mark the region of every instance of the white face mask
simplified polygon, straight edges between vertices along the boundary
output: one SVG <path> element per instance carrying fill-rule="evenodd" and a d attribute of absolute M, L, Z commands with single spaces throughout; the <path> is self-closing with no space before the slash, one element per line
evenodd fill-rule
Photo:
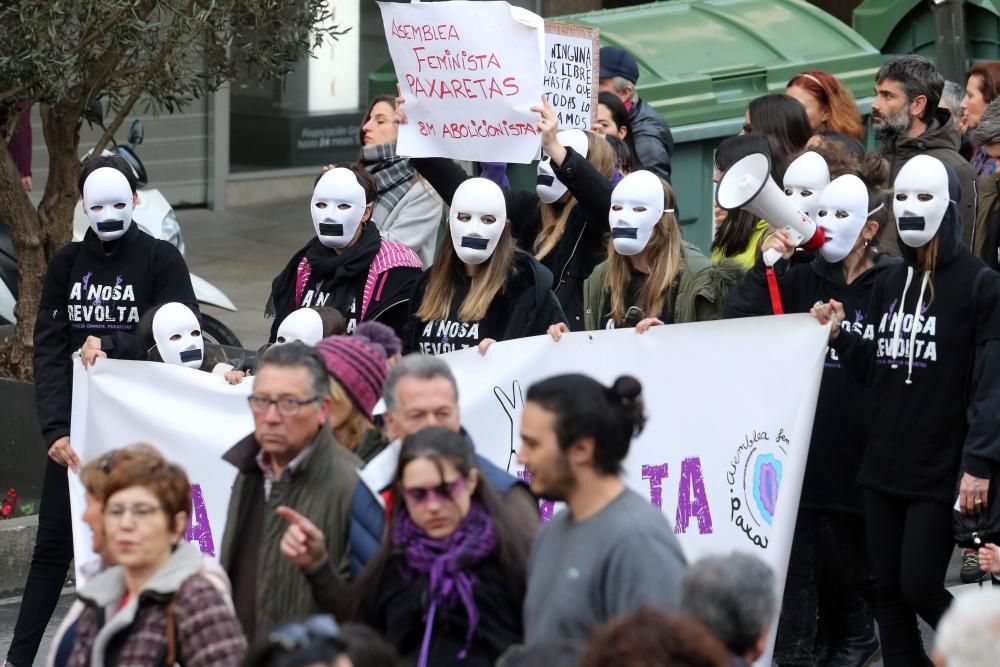
<path fill-rule="evenodd" d="M 92 172 L 83 183 L 83 205 L 91 227 L 102 241 L 113 241 L 122 237 L 131 226 L 134 207 L 134 195 L 127 179 L 120 171 L 111 167 L 102 167 Z"/>
<path fill-rule="evenodd" d="M 202 365 L 204 349 L 204 341 L 201 334 L 200 325 L 192 309 L 181 303 L 171 302 L 161 306 L 153 317 L 152 328 L 154 341 L 164 363 L 179 365 L 197 369 Z"/>
<path fill-rule="evenodd" d="M 647 245 L 654 229 L 666 211 L 671 213 L 674 209 L 664 209 L 664 191 L 661 179 L 650 171 L 640 170 L 625 176 L 614 189 L 611 196 L 611 205 L 609 220 L 614 248 L 620 255 L 631 256 L 640 253 Z"/>
<path fill-rule="evenodd" d="M 784 178 L 784 192 L 793 202 L 799 210 L 815 221 L 815 215 L 818 207 L 817 202 L 822 191 L 830 182 L 830 178 L 828 166 L 823 157 L 812 151 L 807 151 L 797 158 L 788 166 Z"/>
<path fill-rule="evenodd" d="M 354 172 L 348 169 L 337 167 L 324 173 L 314 188 L 310 209 L 316 234 L 321 243 L 325 246 L 337 249 L 344 248 L 353 240 L 367 208 L 365 191 L 358 181 Z"/>
<path fill-rule="evenodd" d="M 507 217 L 505 197 L 501 188 L 492 181 L 482 178 L 471 178 L 466 180 L 459 186 L 454 194 L 449 214 L 449 225 L 452 242 L 457 255 L 462 262 L 469 265 L 478 265 L 488 260 L 494 252 L 505 227 Z"/>
<path fill-rule="evenodd" d="M 321 317 L 317 311 L 311 308 L 301 308 L 292 312 L 283 320 L 278 329 L 275 344 L 281 344 L 299 341 L 312 347 L 323 338 L 323 323 Z"/>
<path fill-rule="evenodd" d="M 826 241 L 819 251 L 822 257 L 831 263 L 840 262 L 851 253 L 869 217 L 868 204 L 869 198 L 868 189 L 858 176 L 848 174 L 836 178 L 823 190 L 819 198 L 815 223 L 824 230 Z"/>
<path fill-rule="evenodd" d="M 926 245 L 936 234 L 948 209 L 950 200 L 947 170 L 939 160 L 927 155 L 919 155 L 912 158 L 903 165 L 894 182 L 894 191 L 893 210 L 900 239 L 908 246 L 916 248 Z"/>
<path fill-rule="evenodd" d="M 541 160 L 538 165 L 536 191 L 539 198 L 543 203 L 550 204 L 559 200 L 567 191 L 567 187 L 555 176 L 550 157 L 543 151 Z M 586 158 L 589 146 L 586 133 L 579 129 L 563 130 L 557 134 L 558 142 L 565 147 L 570 147 L 581 156 Z"/>

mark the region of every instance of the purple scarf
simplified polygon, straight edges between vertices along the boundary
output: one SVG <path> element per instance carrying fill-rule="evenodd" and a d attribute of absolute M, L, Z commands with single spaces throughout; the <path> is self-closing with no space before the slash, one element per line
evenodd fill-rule
<path fill-rule="evenodd" d="M 473 596 L 475 577 L 469 570 L 492 553 L 498 544 L 492 518 L 482 505 L 474 500 L 467 515 L 453 534 L 443 539 L 433 539 L 416 525 L 404 508 L 399 514 L 393 532 L 393 545 L 403 550 L 407 567 L 412 573 L 429 576 L 430 605 L 427 613 L 425 631 L 417 667 L 426 667 L 435 614 L 438 605 L 451 606 L 460 600 L 465 608 L 469 626 L 465 646 L 458 657 L 465 658 L 479 619 L 479 614 Z"/>

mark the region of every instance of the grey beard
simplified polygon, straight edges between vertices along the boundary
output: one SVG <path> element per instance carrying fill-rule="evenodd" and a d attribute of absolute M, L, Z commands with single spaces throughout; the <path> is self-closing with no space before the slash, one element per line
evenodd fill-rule
<path fill-rule="evenodd" d="M 904 136 L 909 129 L 910 125 L 910 118 L 904 111 L 893 115 L 883 116 L 883 124 L 872 123 L 877 139 L 882 140 L 896 138 Z"/>

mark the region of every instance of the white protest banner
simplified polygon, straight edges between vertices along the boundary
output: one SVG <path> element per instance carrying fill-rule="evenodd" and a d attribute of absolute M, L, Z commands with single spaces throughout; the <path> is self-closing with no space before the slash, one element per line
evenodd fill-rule
<path fill-rule="evenodd" d="M 576 128 L 586 130 L 591 129 L 596 121 L 600 45 L 598 28 L 545 21 L 545 64 L 544 91 L 558 118 L 560 129 Z"/>
<path fill-rule="evenodd" d="M 160 363 L 116 360 L 101 358 L 87 371 L 77 359 L 74 366 L 71 442 L 82 462 L 86 463 L 112 450 L 137 443 L 152 444 L 170 461 L 185 468 L 192 486 L 193 512 L 185 538 L 199 546 L 203 553 L 219 557 L 229 499 L 237 469 L 220 458 L 228 449 L 254 429 L 252 414 L 246 398 L 252 391 L 252 377 L 233 387 L 223 377 L 193 369 Z M 90 531 L 81 519 L 84 509 L 84 489 L 77 475 L 70 474 L 70 497 L 73 517 L 74 551 L 78 582 L 83 583 L 86 578 L 82 569 L 94 559 Z"/>
<path fill-rule="evenodd" d="M 745 551 L 764 559 L 774 570 L 777 581 L 776 595 L 781 599 L 829 331 L 806 314 L 655 327 L 641 336 L 631 329 L 567 334 L 558 343 L 545 336 L 494 344 L 483 358 L 474 347 L 445 355 L 458 381 L 462 421 L 480 453 L 517 476 L 526 476 L 516 461 L 521 414 L 530 384 L 561 373 L 585 373 L 609 386 L 621 374 L 632 374 L 641 381 L 648 420 L 644 432 L 634 441 L 624 465 L 624 480 L 669 518 L 690 562 L 706 554 Z M 542 514 L 551 516 L 552 504 L 545 504 Z"/>
<path fill-rule="evenodd" d="M 471 2 L 461 0 L 413 4 L 380 2 L 386 38 L 409 120 L 398 129 L 397 154 L 412 157 L 448 157 L 462 160 L 528 163 L 536 157 L 540 143 L 535 127 L 537 116 L 528 109 L 541 101 L 543 73 L 543 20 L 538 16 L 500 1 Z"/>

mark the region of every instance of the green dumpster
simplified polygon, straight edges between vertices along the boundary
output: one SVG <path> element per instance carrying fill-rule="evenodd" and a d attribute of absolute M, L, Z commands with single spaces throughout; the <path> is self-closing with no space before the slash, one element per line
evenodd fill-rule
<path fill-rule="evenodd" d="M 766 93 L 784 93 L 787 81 L 808 68 L 828 71 L 839 77 L 859 99 L 859 107 L 866 113 L 880 57 L 878 51 L 845 24 L 802 0 L 674 0 L 554 18 L 561 22 L 599 27 L 602 44 L 624 47 L 637 58 L 639 69 L 638 94 L 668 119 L 675 141 L 672 168 L 685 238 L 708 250 L 712 234 L 713 154 L 721 139 L 739 133 L 748 101 Z M 373 72 L 369 79 L 371 95 L 395 90 L 395 78 L 390 61 Z M 534 172 L 525 165 L 510 168 L 513 187 L 534 188 Z"/>
<path fill-rule="evenodd" d="M 1000 0 L 950 0 L 933 4 L 923 0 L 866 0 L 854 10 L 852 24 L 855 30 L 880 51 L 885 59 L 905 54 L 917 54 L 936 62 L 946 77 L 964 85 L 965 73 L 974 62 L 1000 59 Z"/>

